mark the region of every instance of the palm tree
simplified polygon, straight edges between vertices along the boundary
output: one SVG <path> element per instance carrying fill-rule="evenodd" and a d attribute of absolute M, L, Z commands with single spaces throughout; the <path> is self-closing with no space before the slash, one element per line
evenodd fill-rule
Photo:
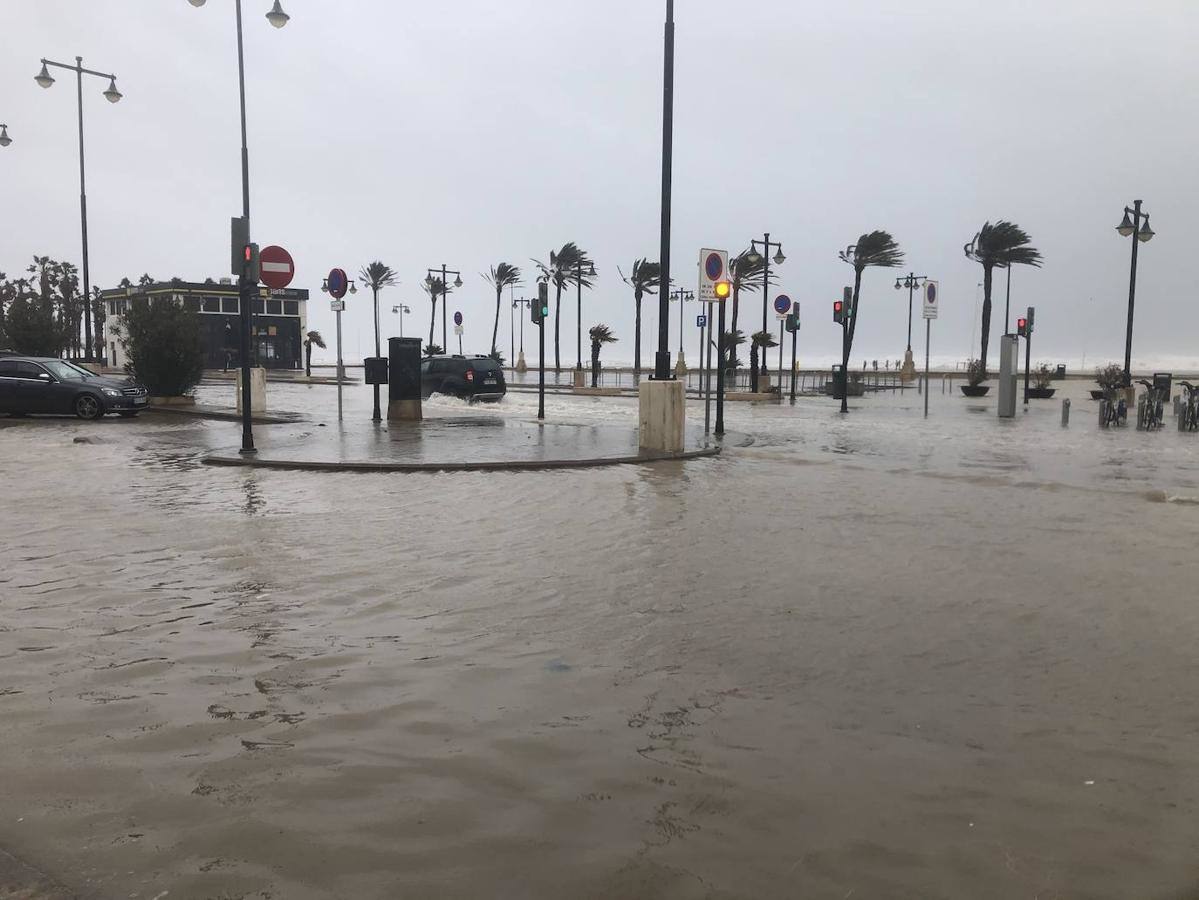
<path fill-rule="evenodd" d="M 612 333 L 610 328 L 605 324 L 596 324 L 589 329 L 591 344 L 592 388 L 598 387 L 598 381 L 600 364 L 599 360 L 601 348 L 604 344 L 614 342 L 618 340 Z"/>
<path fill-rule="evenodd" d="M 313 344 L 322 349 L 326 349 L 326 344 L 322 336 L 318 331 L 313 330 L 307 332 L 304 342 L 306 377 L 311 378 L 311 357 Z"/>
<path fill-rule="evenodd" d="M 751 390 L 756 391 L 756 387 L 758 367 L 758 359 L 764 359 L 766 349 L 778 346 L 772 333 L 766 330 L 753 333 L 751 340 L 751 352 L 750 361 L 751 377 L 755 383 Z"/>
<path fill-rule="evenodd" d="M 635 304 L 635 326 L 634 371 L 635 377 L 640 377 L 641 371 L 642 298 L 647 294 L 652 296 L 661 284 L 661 268 L 659 262 L 650 262 L 643 258 L 635 260 L 630 275 L 626 277 L 618 266 L 618 272 L 622 280 L 633 289 Z"/>
<path fill-rule="evenodd" d="M 555 319 L 554 323 L 555 373 L 560 373 L 560 308 L 563 289 L 567 284 L 576 283 L 590 287 L 591 282 L 588 277 L 588 270 L 594 267 L 588 255 L 573 242 L 567 242 L 558 252 L 550 251 L 548 264 L 537 260 L 533 260 L 544 277 L 555 285 Z M 579 270 L 583 271 L 582 280 L 578 276 Z"/>
<path fill-rule="evenodd" d="M 735 329 L 724 332 L 724 347 L 726 351 L 726 371 L 731 369 L 735 375 L 736 367 L 741 363 L 736 354 L 736 348 L 745 343 L 745 335 L 739 330 Z"/>
<path fill-rule="evenodd" d="M 1001 219 L 993 225 L 987 221 L 971 242 L 964 246 L 965 255 L 984 266 L 984 300 L 982 310 L 981 359 L 985 376 L 991 314 L 992 271 L 995 267 L 1008 268 L 1015 263 L 1039 267 L 1042 257 L 1040 252 L 1029 245 L 1030 238 L 1023 230 L 1013 223 Z"/>
<path fill-rule="evenodd" d="M 860 292 L 862 273 L 866 267 L 900 267 L 904 261 L 904 254 L 890 234 L 885 231 L 877 230 L 860 236 L 856 243 L 839 252 L 839 258 L 854 268 L 855 275 L 852 304 L 847 324 L 843 328 L 843 342 L 841 400 L 841 413 L 848 413 L 848 364 L 860 311 Z"/>
<path fill-rule="evenodd" d="M 490 268 L 490 272 L 481 276 L 495 287 L 496 295 L 496 309 L 491 346 L 491 355 L 494 359 L 497 354 L 497 341 L 502 297 L 502 293 L 505 288 L 517 286 L 521 283 L 521 272 L 519 268 L 506 262 L 502 262 Z"/>
<path fill-rule="evenodd" d="M 391 268 L 380 261 L 374 261 L 360 270 L 359 276 L 371 289 L 373 294 L 374 316 L 375 358 L 381 356 L 379 303 L 379 293 L 382 288 L 393 285 L 397 283 L 396 273 Z M 373 384 L 373 391 L 374 406 L 372 420 L 377 422 L 381 420 L 380 393 L 380 384 Z"/>
<path fill-rule="evenodd" d="M 436 318 L 436 309 L 438 297 L 448 293 L 446 286 L 440 277 L 428 277 L 421 284 L 421 288 L 429 295 L 432 306 L 429 339 L 428 344 L 433 347 L 434 333 Z"/>
<path fill-rule="evenodd" d="M 732 299 L 732 312 L 729 332 L 740 334 L 737 325 L 739 309 L 739 296 L 741 291 L 755 292 L 761 284 L 761 276 L 766 263 L 765 258 L 759 255 L 754 262 L 751 248 L 746 248 L 729 262 Z M 757 378 L 756 371 L 750 376 L 755 386 Z M 726 341 L 726 348 L 732 355 L 732 348 Z M 743 335 L 739 344 L 744 342 Z"/>
<path fill-rule="evenodd" d="M 424 349 L 424 356 L 431 357 L 441 355 L 444 349 L 439 345 L 429 342 Z"/>

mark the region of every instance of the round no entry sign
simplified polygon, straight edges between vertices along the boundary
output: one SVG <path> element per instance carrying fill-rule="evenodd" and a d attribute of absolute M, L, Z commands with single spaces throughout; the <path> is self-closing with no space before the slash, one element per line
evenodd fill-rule
<path fill-rule="evenodd" d="M 273 289 L 282 289 L 287 287 L 294 278 L 294 263 L 290 254 L 284 248 L 274 245 L 262 249 L 260 253 L 260 276 L 262 283 Z"/>
<path fill-rule="evenodd" d="M 781 316 L 785 316 L 790 313 L 792 305 L 791 299 L 786 294 L 780 294 L 773 300 L 773 307 L 777 315 Z"/>

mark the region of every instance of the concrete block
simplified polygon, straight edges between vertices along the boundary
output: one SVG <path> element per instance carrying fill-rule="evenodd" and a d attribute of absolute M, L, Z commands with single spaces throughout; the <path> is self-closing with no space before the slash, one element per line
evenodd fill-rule
<path fill-rule="evenodd" d="M 573 371 L 573 388 L 582 388 L 587 386 L 587 374 L 585 370 L 575 369 Z"/>
<path fill-rule="evenodd" d="M 251 414 L 266 412 L 266 371 L 263 367 L 250 368 Z M 238 367 L 236 381 L 237 410 L 240 415 L 243 411 L 242 406 L 243 391 L 242 386 L 242 369 Z"/>
<path fill-rule="evenodd" d="M 677 453 L 684 449 L 685 397 L 683 381 L 678 380 L 646 380 L 639 384 L 639 448 L 644 451 Z"/>

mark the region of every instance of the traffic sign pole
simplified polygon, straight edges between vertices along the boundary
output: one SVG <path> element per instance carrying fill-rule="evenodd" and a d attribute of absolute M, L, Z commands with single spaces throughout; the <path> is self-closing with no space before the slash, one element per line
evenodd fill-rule
<path fill-rule="evenodd" d="M 706 353 L 706 363 L 704 367 L 705 397 L 705 434 L 710 433 L 710 427 L 712 392 L 712 348 L 713 342 L 711 332 L 713 325 L 713 305 L 710 300 L 707 307 L 706 328 L 706 342 L 703 346 Z"/>
<path fill-rule="evenodd" d="M 715 434 L 721 437 L 724 433 L 725 352 L 726 307 L 727 301 L 719 302 L 718 326 L 718 354 L 716 415 Z"/>
<path fill-rule="evenodd" d="M 929 369 L 931 333 L 931 318 L 926 318 L 926 360 L 924 378 L 924 417 L 928 418 L 929 395 L 930 391 L 929 378 Z"/>
<path fill-rule="evenodd" d="M 796 359 L 797 339 L 798 329 L 792 331 L 792 360 L 790 386 L 790 402 L 794 406 L 796 395 Z"/>
<path fill-rule="evenodd" d="M 342 349 L 342 302 L 337 300 L 336 320 L 337 364 L 336 370 L 337 378 L 338 418 L 339 424 L 343 419 L 343 391 L 344 367 Z"/>

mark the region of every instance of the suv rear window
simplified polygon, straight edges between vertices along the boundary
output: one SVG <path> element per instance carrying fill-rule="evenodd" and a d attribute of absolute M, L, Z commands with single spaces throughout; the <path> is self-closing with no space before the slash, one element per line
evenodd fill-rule
<path fill-rule="evenodd" d="M 501 368 L 494 359 L 486 358 L 488 359 L 476 359 L 471 361 L 471 367 L 478 372 L 490 372 L 499 370 Z"/>

